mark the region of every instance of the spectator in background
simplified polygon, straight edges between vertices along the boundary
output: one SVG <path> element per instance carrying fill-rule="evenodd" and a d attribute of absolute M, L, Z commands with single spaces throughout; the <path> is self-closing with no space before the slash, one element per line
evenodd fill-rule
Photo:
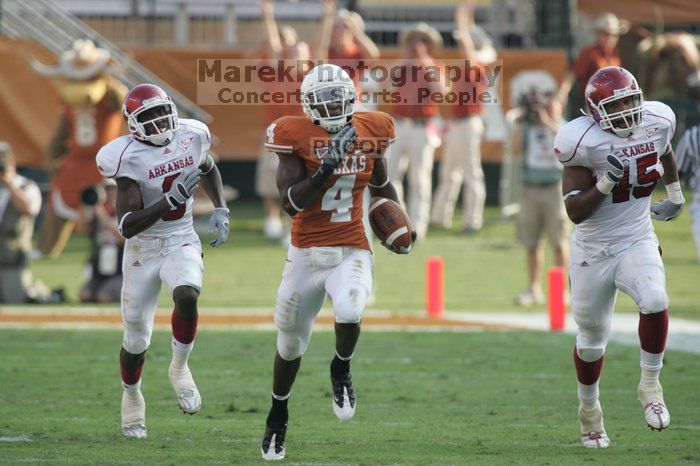
<path fill-rule="evenodd" d="M 441 159 L 439 182 L 431 212 L 431 224 L 440 228 L 451 228 L 453 213 L 460 189 L 463 185 L 463 232 L 469 234 L 482 229 L 486 193 L 483 169 L 481 165 L 481 144 L 484 131 L 484 125 L 482 120 L 483 104 L 478 101 L 463 105 L 455 105 L 451 107 L 452 114 Z M 469 68 L 483 70 L 484 65 L 493 62 L 496 58 L 496 53 L 488 37 L 484 32 L 474 25 L 473 10 L 473 1 L 464 1 L 455 10 L 455 22 L 457 29 L 454 34 Z M 484 73 L 480 72 L 478 76 L 471 76 L 454 82 L 452 91 L 456 93 L 482 94 L 486 87 Z M 464 73 L 472 74 L 471 69 L 465 69 Z M 478 45 L 473 36 L 478 38 Z"/>
<path fill-rule="evenodd" d="M 527 289 L 517 297 L 516 302 L 522 306 L 528 306 L 545 303 L 545 299 L 540 283 L 540 275 L 543 263 L 543 252 L 540 238 L 545 231 L 554 252 L 554 264 L 560 267 L 566 267 L 567 257 L 567 243 L 570 229 L 569 222 L 564 206 L 562 191 L 562 168 L 553 151 L 554 136 L 563 124 L 561 103 L 556 97 L 556 83 L 552 77 L 550 83 L 540 81 L 538 87 L 532 89 L 519 97 L 519 107 L 510 110 L 507 119 L 514 122 L 511 132 L 513 139 L 512 146 L 515 154 L 522 154 L 522 179 L 521 208 L 518 219 L 518 237 L 527 250 L 529 284 Z"/>
<path fill-rule="evenodd" d="M 116 211 L 116 182 L 111 179 L 105 179 L 102 186 L 86 188 L 81 195 L 83 204 L 76 223 L 76 231 L 89 236 L 91 243 L 91 253 L 89 261 L 90 278 L 80 291 L 80 301 L 86 303 L 102 303 L 119 302 L 122 284 L 122 258 L 124 249 L 125 239 L 119 232 Z"/>
<path fill-rule="evenodd" d="M 691 190 L 693 194 L 693 199 L 689 209 L 691 217 L 691 226 L 695 241 L 698 256 L 700 259 L 700 125 L 697 125 L 685 131 L 676 149 L 677 165 L 680 176 Z"/>
<path fill-rule="evenodd" d="M 94 43 L 86 38 L 74 41 L 72 48 L 61 55 L 59 63 L 54 66 L 47 66 L 35 60 L 31 63 L 36 73 L 59 80 L 62 105 L 62 118 L 49 148 L 49 160 L 53 177 L 47 210 L 42 220 L 40 235 L 37 246 L 42 254 L 57 257 L 62 251 L 72 232 L 81 202 L 79 197 L 85 188 L 100 183 L 102 179 L 95 164 L 95 155 L 101 147 L 121 134 L 123 129 L 121 104 L 127 89 L 111 75 L 117 70 L 111 60 L 110 52 L 96 47 Z"/>
<path fill-rule="evenodd" d="M 570 91 L 576 81 L 578 85 L 578 105 L 585 108 L 585 86 L 589 79 L 597 70 L 609 66 L 621 66 L 621 61 L 617 47 L 620 35 L 625 34 L 629 29 L 629 22 L 621 20 L 613 13 L 604 13 L 597 18 L 594 23 L 594 30 L 597 35 L 597 43 L 581 50 L 577 59 L 573 64 L 571 70 L 563 82 L 558 93 L 559 99 L 565 107 Z"/>
<path fill-rule="evenodd" d="M 267 58 L 263 61 L 272 63 L 275 68 L 284 67 L 286 63 L 295 66 L 294 80 L 290 82 L 286 80 L 263 83 L 263 92 L 282 92 L 287 96 L 298 90 L 304 75 L 309 69 L 296 69 L 297 60 L 306 61 L 311 59 L 309 45 L 300 39 L 295 29 L 289 26 L 278 27 L 277 23 L 274 17 L 274 2 L 270 0 L 264 0 L 260 3 L 262 11 L 266 35 L 265 41 Z M 256 193 L 263 199 L 266 217 L 263 230 L 264 236 L 271 239 L 282 239 L 283 243 L 288 241 L 288 236 L 285 232 L 280 216 L 280 211 L 276 178 L 278 159 L 276 154 L 261 148 L 262 153 L 257 162 L 256 169 Z M 292 101 L 282 104 L 268 104 L 263 107 L 265 128 L 278 118 L 284 116 L 305 116 L 300 102 Z"/>
<path fill-rule="evenodd" d="M 437 30 L 425 23 L 419 23 L 401 32 L 400 38 L 404 51 L 404 58 L 393 66 L 400 67 L 402 80 L 406 85 L 400 86 L 390 83 L 388 90 L 399 94 L 398 103 L 392 104 L 390 112 L 396 119 L 397 140 L 389 149 L 387 155 L 389 175 L 400 199 L 404 200 L 403 187 L 403 179 L 408 171 L 408 188 L 407 211 L 419 240 L 425 237 L 427 231 L 431 204 L 432 172 L 434 152 L 440 143 L 435 121 L 439 114 L 437 104 L 430 99 L 419 99 L 419 91 L 427 89 L 431 93 L 442 93 L 446 91 L 441 80 L 429 79 L 426 69 L 437 67 L 442 68 L 442 63 L 434 59 L 433 55 L 442 45 L 442 38 Z"/>
<path fill-rule="evenodd" d="M 379 49 L 369 36 L 365 34 L 364 20 L 357 12 L 341 9 L 336 12 L 337 0 L 322 0 L 324 8 L 324 18 L 322 26 L 322 33 L 319 58 L 327 58 L 329 63 L 343 67 L 353 79 L 358 95 L 362 91 L 361 78 L 359 71 L 359 64 L 361 60 L 377 59 L 380 55 Z"/>
<path fill-rule="evenodd" d="M 16 173 L 16 164 L 10 145 L 0 141 L 0 303 L 24 303 L 29 302 L 44 303 L 65 301 L 62 289 L 52 292 L 40 281 L 35 279 L 29 269 L 30 254 L 32 249 L 31 241 L 34 228 L 34 222 L 41 208 L 41 193 L 36 183 Z"/>

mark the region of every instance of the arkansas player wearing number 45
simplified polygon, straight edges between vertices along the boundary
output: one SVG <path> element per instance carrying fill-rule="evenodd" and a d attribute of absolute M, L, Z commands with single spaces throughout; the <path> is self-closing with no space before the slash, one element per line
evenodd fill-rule
<path fill-rule="evenodd" d="M 669 107 L 659 102 L 644 102 L 642 92 L 632 74 L 620 67 L 606 67 L 596 72 L 588 81 L 585 92 L 590 115 L 580 117 L 561 128 L 555 139 L 554 149 L 563 166 L 563 191 L 567 213 L 576 226 L 571 245 L 570 275 L 572 307 L 578 331 L 574 353 L 574 359 L 578 380 L 579 416 L 583 446 L 594 448 L 609 447 L 609 439 L 604 427 L 598 387 L 617 291 L 621 290 L 630 296 L 639 308 L 639 336 L 641 348 L 641 378 L 637 391 L 646 424 L 656 431 L 669 427 L 670 415 L 665 403 L 659 378 L 668 330 L 668 301 L 661 250 L 650 219 L 668 221 L 678 215 L 684 203 L 671 143 L 675 128 L 675 115 Z M 651 195 L 660 178 L 664 182 L 669 197 L 651 205 Z"/>
<path fill-rule="evenodd" d="M 197 327 L 197 300 L 201 289 L 203 269 L 201 243 L 193 228 L 192 195 L 199 183 L 215 206 L 210 222 L 210 233 L 217 232 L 217 237 L 210 246 L 217 247 L 227 240 L 229 229 L 229 212 L 225 204 L 220 174 L 209 152 L 211 135 L 206 125 L 196 120 L 179 120 L 175 105 L 163 90 L 151 84 L 142 84 L 133 88 L 125 97 L 122 110 L 132 135 L 117 138 L 102 148 L 97 155 L 97 166 L 103 176 L 116 179 L 118 192 L 116 203 L 120 234 L 127 238 L 123 262 L 123 283 L 121 297 L 121 309 L 124 331 L 120 360 L 123 391 L 121 407 L 122 431 L 126 437 L 146 438 L 145 402 L 140 390 L 142 371 L 153 328 L 153 322 L 163 282 L 169 287 L 174 303 L 172 318 L 172 343 L 173 355 L 168 374 L 181 410 L 189 414 L 196 414 L 201 408 L 201 398 L 188 366 L 189 355 L 192 350 Z"/>
<path fill-rule="evenodd" d="M 356 399 L 350 372 L 350 363 L 360 332 L 360 322 L 372 285 L 372 258 L 362 219 L 363 193 L 368 185 L 371 195 L 398 201 L 396 193 L 389 181 L 384 153 L 396 136 L 392 117 L 382 112 L 354 112 L 355 90 L 352 80 L 340 67 L 328 64 L 318 66 L 305 75 L 301 88 L 302 104 L 306 117 L 280 117 L 267 128 L 266 148 L 278 154 L 277 184 L 283 209 L 293 218 L 291 244 L 276 301 L 274 320 L 279 331 L 274 366 L 272 402 L 262 443 L 262 455 L 265 460 L 284 459 L 288 413 L 287 404 L 293 383 L 310 340 L 313 323 L 327 295 L 332 299 L 335 319 L 335 356 L 330 365 L 333 411 L 340 420 L 349 421 L 355 413 Z M 409 253 L 411 246 L 404 248 L 386 245 L 395 253 Z"/>

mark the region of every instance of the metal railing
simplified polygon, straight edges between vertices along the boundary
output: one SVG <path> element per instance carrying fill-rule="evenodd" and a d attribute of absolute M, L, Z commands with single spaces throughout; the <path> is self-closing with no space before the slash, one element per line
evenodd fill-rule
<path fill-rule="evenodd" d="M 115 76 L 129 87 L 146 82 L 155 84 L 163 88 L 171 97 L 183 116 L 207 122 L 211 120 L 211 116 L 193 102 L 136 62 L 110 41 L 78 19 L 53 0 L 3 0 L 1 4 L 0 31 L 4 35 L 15 38 L 33 39 L 57 55 L 70 48 L 75 40 L 83 38 L 91 39 L 96 45 L 109 51 L 113 59 L 124 66 L 122 71 Z"/>

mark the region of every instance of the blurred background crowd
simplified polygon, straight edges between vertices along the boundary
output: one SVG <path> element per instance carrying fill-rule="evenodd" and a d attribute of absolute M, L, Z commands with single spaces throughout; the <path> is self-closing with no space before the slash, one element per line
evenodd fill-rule
<path fill-rule="evenodd" d="M 72 233 L 89 236 L 85 285 L 76 299 L 86 302 L 119 301 L 122 238 L 116 230 L 114 184 L 100 177 L 93 158 L 101 146 L 126 131 L 121 114 L 121 99 L 129 87 L 146 81 L 161 85 L 173 97 L 181 115 L 207 122 L 215 139 L 214 150 L 235 211 L 235 202 L 262 202 L 263 235 L 284 245 L 288 239 L 274 181 L 277 157 L 262 148 L 266 125 L 283 115 L 304 115 L 297 104 L 228 106 L 197 106 L 197 59 L 210 58 L 269 60 L 321 59 L 346 65 L 365 60 L 409 61 L 439 66 L 444 59 L 467 59 L 474 66 L 501 66 L 498 104 L 442 105 L 412 102 L 400 105 L 364 104 L 362 108 L 388 111 L 395 118 L 398 138 L 389 155 L 390 178 L 403 198 L 420 240 L 429 239 L 430 229 L 450 229 L 455 218 L 462 222 L 458 231 L 465 235 L 481 234 L 485 205 L 498 205 L 503 218 L 517 218 L 517 235 L 526 252 L 528 267 L 525 291 L 516 299 L 521 306 L 544 302 L 540 281 L 544 236 L 549 238 L 556 264 L 565 266 L 570 226 L 561 201 L 561 171 L 552 151 L 553 136 L 563 123 L 580 115 L 586 80 L 601 66 L 624 66 L 637 77 L 647 99 L 667 102 L 677 114 L 677 141 L 685 134 L 686 172 L 697 174 L 698 130 L 691 129 L 700 123 L 700 11 L 695 0 L 654 1 L 648 0 L 486 0 L 478 1 L 436 0 L 421 2 L 414 0 L 197 0 L 3 0 L 0 4 L 0 112 L 0 261 L 0 302 L 60 302 L 66 298 L 61 290 L 51 290 L 31 276 L 29 264 L 33 257 L 58 257 Z M 486 83 L 477 79 L 459 85 L 481 90 Z M 275 91 L 297 86 L 297 82 L 274 83 Z M 700 219 L 695 232 L 700 246 Z M 206 213 L 206 202 L 196 212 Z"/>

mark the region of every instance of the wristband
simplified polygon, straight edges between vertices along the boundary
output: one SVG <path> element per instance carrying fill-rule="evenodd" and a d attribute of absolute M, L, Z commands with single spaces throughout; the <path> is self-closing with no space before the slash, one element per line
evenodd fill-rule
<path fill-rule="evenodd" d="M 315 188 L 320 189 L 322 188 L 328 178 L 330 177 L 334 170 L 335 169 L 326 165 L 321 165 L 317 170 L 310 175 L 309 181 Z"/>
<path fill-rule="evenodd" d="M 596 184 L 596 189 L 600 192 L 605 195 L 609 195 L 614 188 L 617 184 L 617 183 L 611 180 L 607 176 L 603 176 Z"/>
<path fill-rule="evenodd" d="M 666 189 L 669 201 L 675 204 L 684 204 L 685 200 L 682 191 L 681 187 L 680 182 L 674 182 L 666 185 Z"/>

